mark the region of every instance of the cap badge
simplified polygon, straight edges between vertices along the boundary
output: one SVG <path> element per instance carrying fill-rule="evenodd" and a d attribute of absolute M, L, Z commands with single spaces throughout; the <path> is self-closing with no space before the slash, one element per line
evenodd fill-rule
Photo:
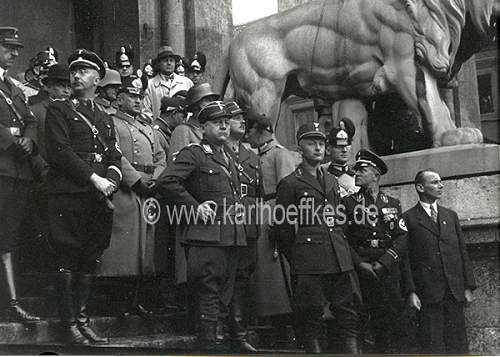
<path fill-rule="evenodd" d="M 125 51 L 125 47 L 121 46 L 123 47 L 120 47 L 120 52 L 123 54 L 125 54 L 126 50 Z"/>
<path fill-rule="evenodd" d="M 313 125 L 314 125 L 314 129 L 315 131 L 319 131 L 320 129 L 320 124 L 316 122 L 314 122 Z"/>

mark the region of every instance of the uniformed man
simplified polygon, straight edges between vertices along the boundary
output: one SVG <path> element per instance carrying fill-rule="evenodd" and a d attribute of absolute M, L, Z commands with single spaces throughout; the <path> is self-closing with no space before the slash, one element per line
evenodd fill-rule
<path fill-rule="evenodd" d="M 241 141 L 245 134 L 246 128 L 244 116 L 244 112 L 236 102 L 228 102 L 225 107 L 231 113 L 230 124 L 230 135 L 226 144 L 226 150 L 238 169 L 242 202 L 247 208 L 247 221 L 245 225 L 248 246 L 241 248 L 238 268 L 228 324 L 234 351 L 238 352 L 256 352 L 255 348 L 247 341 L 247 326 L 252 313 L 251 308 L 254 304 L 251 298 L 250 279 L 255 269 L 257 261 L 257 241 L 259 230 L 256 209 L 260 179 L 259 174 L 259 158 L 253 151 L 245 146 Z"/>
<path fill-rule="evenodd" d="M 246 240 L 239 194 L 238 170 L 225 152 L 224 145 L 229 135 L 229 115 L 223 102 L 215 101 L 207 104 L 199 113 L 199 122 L 203 126 L 204 138 L 200 144 L 192 144 L 180 151 L 173 162 L 158 179 L 157 185 L 167 201 L 171 202 L 170 207 L 182 213 L 181 209 L 186 209 L 188 213 L 183 218 L 181 223 L 185 225 L 182 240 L 187 258 L 187 267 L 189 288 L 197 297 L 197 307 L 199 324 L 198 331 L 198 343 L 200 350 L 213 351 L 219 349 L 216 337 L 217 322 L 222 312 L 228 309 L 232 298 L 240 247 L 246 245 Z M 189 212 L 195 213 L 194 218 Z"/>
<path fill-rule="evenodd" d="M 116 52 L 115 64 L 121 78 L 124 79 L 128 77 L 133 76 L 134 72 L 134 67 L 132 62 L 134 57 L 133 49 L 130 44 L 126 44 L 121 46 L 119 51 Z"/>
<path fill-rule="evenodd" d="M 342 118 L 339 123 L 338 127 L 332 129 L 328 136 L 328 145 L 327 152 L 329 153 L 331 161 L 324 165 L 332 175 L 333 175 L 337 178 L 340 188 L 340 192 L 341 198 L 358 191 L 359 187 L 355 186 L 354 171 L 349 167 L 348 162 L 350 158 L 351 148 L 352 141 L 355 133 L 355 127 L 351 120 L 347 118 Z"/>
<path fill-rule="evenodd" d="M 26 99 L 20 89 L 16 86 L 7 73 L 8 69 L 13 66 L 20 50 L 23 46 L 18 29 L 13 27 L 0 27 L 0 216 L 2 220 L 0 227 L 0 252 L 2 263 L 2 269 L 5 274 L 4 280 L 8 286 L 3 289 L 8 291 L 10 300 L 7 309 L 11 318 L 23 321 L 35 321 L 40 319 L 26 312 L 18 303 L 12 257 L 12 253 L 15 249 L 21 223 L 26 205 L 29 188 L 33 175 L 30 159 L 37 151 L 36 139 L 37 135 L 36 120 L 27 106 Z"/>
<path fill-rule="evenodd" d="M 203 83 L 202 77 L 205 70 L 207 61 L 206 57 L 204 53 L 200 51 L 196 51 L 193 57 L 189 62 L 188 71 L 188 76 L 192 81 L 194 85 L 197 85 Z"/>
<path fill-rule="evenodd" d="M 292 311 L 290 298 L 291 292 L 288 263 L 279 252 L 272 228 L 273 222 L 269 220 L 267 214 L 263 214 L 263 220 L 257 244 L 257 265 L 254 273 L 256 308 L 258 317 L 270 317 L 276 334 L 276 342 L 288 344 L 292 338 L 287 327 L 291 324 L 289 315 Z M 246 116 L 248 141 L 251 147 L 258 150 L 260 175 L 261 179 L 259 192 L 262 203 L 271 208 L 275 206 L 276 188 L 280 180 L 294 171 L 299 162 L 298 156 L 280 145 L 276 140 L 270 119 L 251 110 Z"/>
<path fill-rule="evenodd" d="M 355 184 L 360 187 L 359 192 L 344 198 L 348 223 L 346 234 L 351 245 L 363 261 L 358 265 L 363 298 L 369 317 L 369 326 L 375 338 L 375 345 L 372 353 L 400 353 L 399 348 L 400 315 L 402 306 L 402 298 L 400 286 L 401 275 L 400 270 L 400 261 L 406 253 L 407 241 L 407 229 L 402 216 L 400 202 L 380 191 L 379 186 L 380 177 L 387 172 L 387 167 L 383 160 L 375 154 L 367 150 L 361 150 L 356 154 L 355 173 Z"/>
<path fill-rule="evenodd" d="M 99 82 L 98 89 L 99 95 L 95 98 L 94 102 L 99 105 L 104 112 L 110 115 L 115 114 L 117 110 L 117 99 L 118 91 L 122 85 L 122 81 L 120 75 L 118 71 L 106 68 L 106 73 L 103 79 Z"/>
<path fill-rule="evenodd" d="M 297 133 L 297 140 L 304 159 L 297 169 L 278 183 L 276 203 L 281 209 L 283 223 L 278 226 L 280 249 L 287 257 L 291 266 L 294 283 L 293 295 L 294 311 L 300 318 L 302 325 L 306 353 L 322 353 L 323 349 L 321 345 L 323 308 L 327 302 L 334 312 L 337 322 L 337 331 L 329 330 L 328 340 L 332 341 L 334 337 L 341 336 L 342 346 L 335 346 L 335 353 L 360 354 L 357 339 L 357 310 L 362 297 L 351 254 L 351 249 L 343 233 L 343 227 L 346 223 L 345 217 L 340 210 L 341 201 L 338 182 L 321 164 L 325 154 L 326 136 L 321 130 L 318 123 L 309 123 L 301 126 Z M 292 208 L 296 208 L 296 214 L 293 218 L 284 214 Z"/>
<path fill-rule="evenodd" d="M 112 116 L 118 142 L 122 152 L 122 184 L 113 197 L 114 208 L 113 225 L 110 246 L 103 254 L 99 270 L 100 275 L 110 277 L 134 277 L 134 284 L 123 294 L 119 298 L 128 305 L 122 306 L 126 309 L 132 308 L 134 312 L 147 313 L 147 309 L 142 305 L 144 301 L 139 301 L 143 278 L 154 274 L 157 270 L 155 264 L 155 227 L 144 219 L 142 214 L 145 200 L 152 195 L 152 189 L 158 176 L 165 169 L 166 163 L 165 153 L 159 143 L 158 136 L 151 126 L 146 123 L 140 114 L 142 99 L 144 94 L 140 80 L 136 79 L 119 89 L 117 101 L 118 111 Z M 130 299 L 123 299 L 127 294 Z"/>
<path fill-rule="evenodd" d="M 48 195 L 48 214 L 51 232 L 50 237 L 54 248 L 59 269 L 58 278 L 60 297 L 60 314 L 65 342 L 75 344 L 102 343 L 108 340 L 98 336 L 90 327 L 87 312 L 87 305 L 91 288 L 91 279 L 96 270 L 97 261 L 109 244 L 113 215 L 110 197 L 116 190 L 121 180 L 121 154 L 116 143 L 113 120 L 93 102 L 98 84 L 105 74 L 104 63 L 98 55 L 84 49 L 79 49 L 69 57 L 70 79 L 74 96 L 72 100 L 54 101 L 49 105 L 46 118 L 46 145 L 50 169 L 47 177 Z"/>
<path fill-rule="evenodd" d="M 155 119 L 159 116 L 160 112 L 161 100 L 164 96 L 171 97 L 180 90 L 189 90 L 193 85 L 192 81 L 187 77 L 179 75 L 175 73 L 175 66 L 181 56 L 174 53 L 172 47 L 168 46 L 162 46 L 159 50 L 156 60 L 158 64 L 159 73 L 150 80 L 149 81 L 144 101 L 145 112 Z"/>
<path fill-rule="evenodd" d="M 172 134 L 176 127 L 181 124 L 184 123 L 186 116 L 185 100 L 177 97 L 163 97 L 160 111 L 160 115 L 152 124 L 154 129 L 158 132 L 160 143 L 166 154 L 168 157 Z"/>

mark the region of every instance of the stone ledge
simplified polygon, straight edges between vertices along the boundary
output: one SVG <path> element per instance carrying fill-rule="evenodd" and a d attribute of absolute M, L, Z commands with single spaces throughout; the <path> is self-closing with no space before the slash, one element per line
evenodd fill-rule
<path fill-rule="evenodd" d="M 500 146 L 492 144 L 468 144 L 470 145 L 453 146 L 429 149 L 399 154 L 384 156 L 383 158 L 388 168 L 388 173 L 381 178 L 381 186 L 387 186 L 400 185 L 413 183 L 416 173 L 420 170 L 428 168 L 435 168 L 440 174 L 443 179 L 454 178 L 466 176 L 478 176 L 496 173 L 500 172 Z"/>

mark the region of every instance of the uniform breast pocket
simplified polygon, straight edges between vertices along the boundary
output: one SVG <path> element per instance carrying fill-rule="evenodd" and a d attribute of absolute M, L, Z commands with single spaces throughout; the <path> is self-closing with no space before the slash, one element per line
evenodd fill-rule
<path fill-rule="evenodd" d="M 222 190 L 222 184 L 223 176 L 220 170 L 210 167 L 201 167 L 200 170 L 200 183 L 199 181 L 201 191 L 206 191 L 213 192 Z"/>

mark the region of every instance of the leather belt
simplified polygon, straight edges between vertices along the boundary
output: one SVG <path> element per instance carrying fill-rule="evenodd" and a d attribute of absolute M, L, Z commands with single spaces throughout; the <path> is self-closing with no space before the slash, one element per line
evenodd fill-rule
<path fill-rule="evenodd" d="M 368 248 L 381 249 L 388 248 L 392 246 L 392 242 L 389 242 L 385 240 L 379 239 L 367 239 L 358 247 L 363 248 Z"/>
<path fill-rule="evenodd" d="M 76 153 L 82 160 L 87 161 L 93 162 L 100 163 L 103 161 L 103 155 L 98 153 L 84 152 L 76 152 Z"/>
<path fill-rule="evenodd" d="M 146 165 L 132 164 L 133 167 L 138 171 L 148 174 L 153 174 L 155 170 L 156 167 L 151 165 Z"/>

